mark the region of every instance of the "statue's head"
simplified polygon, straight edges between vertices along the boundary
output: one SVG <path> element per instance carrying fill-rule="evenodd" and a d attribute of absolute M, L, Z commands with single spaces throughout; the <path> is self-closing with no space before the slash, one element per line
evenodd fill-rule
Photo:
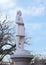
<path fill-rule="evenodd" d="M 22 14 L 23 13 L 19 10 L 18 12 L 17 10 L 17 15 L 21 16 Z"/>
<path fill-rule="evenodd" d="M 24 24 L 23 21 L 22 16 L 22 12 L 19 10 L 18 10 L 16 15 L 16 19 L 17 25 L 19 23 L 20 24 Z"/>

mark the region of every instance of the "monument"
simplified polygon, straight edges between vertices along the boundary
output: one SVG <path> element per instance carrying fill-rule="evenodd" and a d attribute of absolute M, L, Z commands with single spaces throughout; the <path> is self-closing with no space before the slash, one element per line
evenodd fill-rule
<path fill-rule="evenodd" d="M 31 55 L 29 51 L 25 50 L 24 51 L 24 47 L 25 35 L 25 30 L 24 23 L 22 18 L 22 14 L 20 10 L 18 12 L 17 10 L 16 19 L 16 49 L 14 54 L 12 55 L 11 56 L 12 61 L 13 59 L 14 65 L 30 65 L 30 61 L 32 60 L 33 56 L 34 55 Z"/>

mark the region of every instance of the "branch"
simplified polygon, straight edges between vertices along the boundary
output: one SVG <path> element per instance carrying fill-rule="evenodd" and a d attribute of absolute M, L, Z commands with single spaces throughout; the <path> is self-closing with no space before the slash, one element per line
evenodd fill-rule
<path fill-rule="evenodd" d="M 15 46 L 16 48 L 16 44 L 14 45 L 9 49 L 2 50 L 4 49 L 0 50 L 0 54 L 11 54 L 12 52 L 12 50 L 13 52 L 15 48 L 16 50 Z"/>

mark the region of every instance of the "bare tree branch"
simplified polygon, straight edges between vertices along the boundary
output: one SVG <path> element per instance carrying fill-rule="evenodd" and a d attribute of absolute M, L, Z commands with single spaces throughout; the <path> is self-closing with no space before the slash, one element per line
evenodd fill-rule
<path fill-rule="evenodd" d="M 14 43 L 11 41 L 15 40 L 13 39 L 14 37 L 12 32 L 8 32 L 10 31 L 14 28 L 9 28 L 8 22 L 7 19 L 7 15 L 5 20 L 2 21 L 4 22 L 0 22 L 0 62 L 2 60 L 4 56 L 8 54 L 12 54 L 13 52 L 16 48 L 16 44 L 12 44 Z M 3 47 L 6 46 L 7 45 L 12 46 L 8 49 L 5 49 L 4 51 Z"/>

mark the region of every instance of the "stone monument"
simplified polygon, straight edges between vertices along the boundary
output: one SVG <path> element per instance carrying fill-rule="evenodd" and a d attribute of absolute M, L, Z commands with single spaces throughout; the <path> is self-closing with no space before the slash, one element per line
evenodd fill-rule
<path fill-rule="evenodd" d="M 13 59 L 14 65 L 30 65 L 30 61 L 32 60 L 33 56 L 34 55 L 31 55 L 29 51 L 25 50 L 24 51 L 24 47 L 25 35 L 25 30 L 24 23 L 22 18 L 22 14 L 21 11 L 17 11 L 16 18 L 16 49 L 14 54 L 12 55 L 11 56 L 12 61 Z"/>

